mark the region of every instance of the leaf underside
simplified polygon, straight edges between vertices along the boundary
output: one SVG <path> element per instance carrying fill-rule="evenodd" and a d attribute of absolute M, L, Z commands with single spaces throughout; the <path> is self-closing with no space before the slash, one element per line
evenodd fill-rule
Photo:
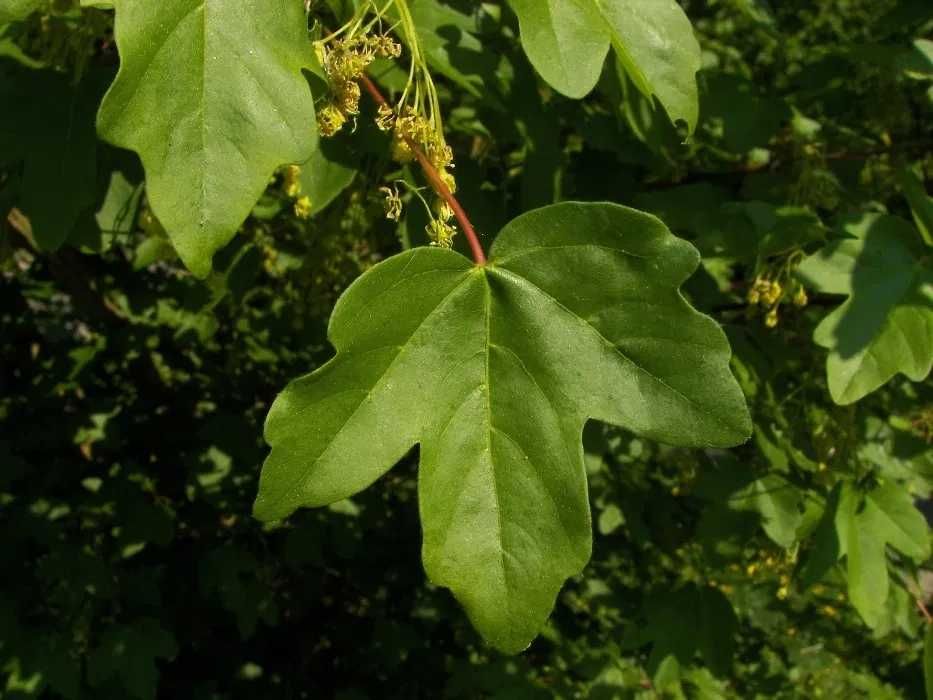
<path fill-rule="evenodd" d="M 115 36 L 121 57 L 121 68 L 98 113 L 98 132 L 112 143 L 138 152 L 145 168 L 149 200 L 186 266 L 202 278 L 210 272 L 212 255 L 230 240 L 267 185 L 270 175 L 280 164 L 307 161 L 316 143 L 313 100 L 303 72 L 314 62 L 301 3 L 288 0 L 244 0 L 235 4 L 218 0 L 116 0 Z"/>
<path fill-rule="evenodd" d="M 337 355 L 317 371 L 292 383 L 276 400 L 267 419 L 266 438 L 273 449 L 263 468 L 254 514 L 262 520 L 279 520 L 301 506 L 321 506 L 349 496 L 370 485 L 417 444 L 421 446 L 419 480 L 424 566 L 431 580 L 454 591 L 479 631 L 496 647 L 513 653 L 526 647 L 544 624 L 564 579 L 581 571 L 591 553 L 591 527 L 581 440 L 584 423 L 591 418 L 619 425 L 654 439 L 678 445 L 730 446 L 746 440 L 751 428 L 743 397 L 728 368 L 730 349 L 718 325 L 689 306 L 677 289 L 698 265 L 698 253 L 652 216 L 616 205 L 566 203 L 530 212 L 509 224 L 496 239 L 488 266 L 478 267 L 453 251 L 421 247 L 398 255 L 373 268 L 349 288 L 335 308 L 328 333 Z"/>

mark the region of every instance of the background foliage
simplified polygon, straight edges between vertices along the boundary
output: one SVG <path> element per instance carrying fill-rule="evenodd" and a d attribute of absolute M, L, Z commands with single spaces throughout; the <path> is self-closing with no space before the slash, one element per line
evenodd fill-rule
<path fill-rule="evenodd" d="M 260 430 L 270 403 L 287 381 L 327 360 L 326 323 L 336 297 L 359 274 L 395 251 L 424 243 L 425 216 L 416 199 L 407 203 L 399 226 L 385 219 L 380 184 L 417 176 L 388 160 L 388 140 L 365 114 L 354 131 L 323 142 L 301 175 L 313 216 L 301 218 L 279 175 L 270 183 L 235 238 L 218 252 L 205 280 L 188 274 L 149 206 L 139 160 L 95 137 L 96 108 L 117 67 L 111 11 L 72 3 L 16 0 L 0 9 L 0 204 L 4 214 L 0 287 L 0 656 L 4 698 L 479 697 L 920 698 L 925 693 L 921 665 L 929 531 L 914 503 L 926 509 L 933 472 L 933 391 L 924 379 L 929 368 L 931 203 L 923 186 L 933 170 L 933 9 L 923 0 L 828 0 L 819 3 L 734 0 L 683 3 L 702 48 L 697 132 L 686 143 L 658 103 L 647 101 L 610 57 L 594 91 L 580 101 L 564 97 L 539 78 L 520 43 L 518 18 L 506 4 L 416 0 L 413 13 L 438 85 L 462 201 L 489 246 L 500 227 L 523 211 L 559 200 L 611 200 L 653 212 L 702 251 L 703 266 L 686 286 L 691 302 L 720 321 L 733 344 L 733 363 L 756 423 L 752 441 L 730 452 L 674 449 L 591 423 L 586 434 L 588 475 L 596 534 L 591 564 L 564 588 L 546 632 L 520 657 L 501 656 L 482 643 L 448 593 L 424 583 L 413 457 L 354 499 L 292 517 L 285 526 L 261 526 L 249 516 L 265 449 Z M 348 15 L 350 3 L 334 0 L 314 5 L 313 15 L 332 26 Z M 372 72 L 388 92 L 399 87 L 399 71 L 386 64 Z"/>

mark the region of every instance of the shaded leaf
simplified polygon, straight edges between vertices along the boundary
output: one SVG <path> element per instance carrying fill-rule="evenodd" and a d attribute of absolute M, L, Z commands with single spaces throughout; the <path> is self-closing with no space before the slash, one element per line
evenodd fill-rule
<path fill-rule="evenodd" d="M 178 652 L 174 637 L 164 630 L 156 619 L 144 618 L 134 622 L 132 626 L 124 625 L 115 625 L 106 629 L 99 645 L 88 657 L 88 678 L 92 686 L 99 686 L 110 680 L 118 680 L 130 696 L 144 700 L 155 698 L 158 675 L 156 659 L 171 659 Z"/>
<path fill-rule="evenodd" d="M 799 274 L 806 283 L 825 293 L 847 295 L 849 299 L 823 320 L 814 333 L 815 342 L 830 351 L 827 363 L 828 384 L 833 400 L 840 404 L 851 404 L 880 387 L 900 372 L 914 381 L 921 381 L 928 375 L 933 364 L 933 270 L 916 231 L 904 220 L 890 216 L 870 215 L 846 226 L 844 231 L 855 238 L 835 241 L 805 260 L 799 267 Z"/>
<path fill-rule="evenodd" d="M 65 75 L 49 70 L 33 70 L 5 62 L 0 68 L 0 102 L 5 106 L 0 112 L 0 163 L 24 162 L 16 205 L 30 221 L 35 242 L 43 249 L 54 250 L 65 242 L 82 212 L 93 204 L 96 192 L 97 142 L 94 127 L 94 114 L 104 86 L 103 74 L 93 72 L 75 87 Z"/>
<path fill-rule="evenodd" d="M 679 678 L 679 672 L 670 673 L 671 658 L 681 670 L 691 665 L 699 655 L 713 672 L 722 675 L 729 671 L 734 653 L 737 619 L 730 603 L 719 590 L 708 587 L 698 587 L 691 584 L 677 591 L 652 595 L 645 604 L 647 623 L 641 633 L 642 639 L 653 643 L 647 669 L 653 674 L 656 684 L 661 686 Z"/>

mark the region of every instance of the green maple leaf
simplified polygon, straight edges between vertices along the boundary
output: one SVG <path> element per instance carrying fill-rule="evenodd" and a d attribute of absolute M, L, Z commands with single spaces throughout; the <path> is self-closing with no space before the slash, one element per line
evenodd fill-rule
<path fill-rule="evenodd" d="M 847 225 L 844 230 L 854 238 L 835 241 L 805 260 L 798 268 L 802 280 L 823 293 L 848 295 L 849 299 L 825 318 L 815 331 L 814 341 L 830 351 L 827 362 L 828 384 L 833 400 L 840 404 L 851 404 L 880 387 L 900 372 L 914 381 L 922 381 L 933 367 L 933 265 L 917 231 L 907 222 L 894 216 L 870 215 Z"/>
<path fill-rule="evenodd" d="M 902 485 L 889 482 L 862 495 L 848 481 L 833 491 L 815 536 L 814 548 L 801 573 L 803 584 L 809 585 L 821 579 L 841 558 L 846 557 L 846 573 L 850 600 L 865 622 L 872 628 L 878 628 L 885 623 L 890 585 L 886 548 L 890 546 L 919 564 L 930 556 L 928 529 L 924 517 L 914 506 L 910 495 Z"/>
<path fill-rule="evenodd" d="M 419 485 L 424 565 L 431 580 L 454 591 L 479 631 L 496 647 L 513 652 L 526 647 L 546 620 L 563 580 L 580 572 L 591 554 L 591 529 L 581 437 L 586 420 L 593 418 L 625 427 L 647 437 L 678 445 L 726 446 L 743 442 L 751 432 L 747 408 L 729 369 L 730 348 L 718 324 L 690 307 L 677 288 L 698 267 L 699 254 L 652 216 L 616 205 L 565 203 L 533 211 L 509 223 L 497 239 L 488 266 L 476 266 L 455 251 L 421 247 L 390 258 L 363 275 L 336 304 L 328 332 L 338 355 L 317 371 L 292 383 L 276 400 L 266 422 L 266 440 L 273 446 L 262 473 L 254 514 L 263 521 L 283 518 L 300 506 L 322 506 L 344 498 L 370 485 L 417 444 L 421 444 Z"/>
<path fill-rule="evenodd" d="M 302 69 L 310 68 L 314 61 L 301 2 L 250 0 L 234 3 L 216 0 L 116 0 L 115 36 L 121 55 L 121 68 L 99 110 L 98 131 L 111 142 L 138 152 L 145 168 L 151 205 L 185 264 L 201 278 L 211 271 L 211 256 L 229 241 L 257 201 L 275 168 L 284 163 L 301 162 L 311 157 L 316 141 L 313 100 Z"/>
<path fill-rule="evenodd" d="M 699 109 L 696 74 L 701 64 L 700 49 L 689 20 L 675 0 L 509 0 L 519 19 L 522 45 L 530 61 L 545 80 L 561 93 L 573 98 L 582 98 L 597 85 L 610 46 L 615 50 L 620 64 L 641 93 L 649 98 L 656 96 L 673 121 L 684 120 L 691 131 L 696 127 Z"/>

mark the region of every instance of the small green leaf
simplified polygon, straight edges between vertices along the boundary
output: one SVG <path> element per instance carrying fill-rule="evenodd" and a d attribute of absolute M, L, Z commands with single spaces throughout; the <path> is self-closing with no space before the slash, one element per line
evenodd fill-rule
<path fill-rule="evenodd" d="M 853 238 L 835 241 L 805 260 L 799 267 L 799 274 L 805 282 L 822 292 L 850 296 L 845 302 L 822 321 L 814 333 L 814 342 L 830 351 L 827 363 L 828 384 L 833 400 L 842 405 L 857 401 L 886 383 L 898 372 L 915 381 L 922 381 L 933 367 L 933 271 L 928 254 L 913 227 L 903 220 L 892 216 L 868 215 L 844 228 Z"/>
<path fill-rule="evenodd" d="M 210 273 L 212 255 L 230 240 L 265 188 L 274 169 L 281 164 L 308 160 L 316 142 L 313 99 L 302 71 L 314 63 L 301 2 L 250 0 L 235 4 L 213 0 L 168 0 L 154 4 L 145 0 L 116 0 L 115 36 L 121 55 L 121 68 L 100 109 L 97 129 L 110 142 L 137 151 L 146 170 L 149 201 L 186 265 L 199 277 Z"/>
<path fill-rule="evenodd" d="M 904 488 L 894 483 L 889 483 L 866 494 L 861 505 L 859 495 L 849 483 L 843 487 L 836 516 L 836 523 L 840 544 L 840 554 L 845 555 L 849 597 L 853 605 L 868 625 L 873 628 L 883 623 L 887 615 L 886 605 L 890 586 L 885 545 L 890 545 L 918 563 L 929 557 L 930 549 L 926 523 L 921 513 L 914 507 L 910 496 Z"/>
<path fill-rule="evenodd" d="M 590 557 L 591 527 L 580 435 L 589 417 L 622 426 L 644 436 L 677 445 L 729 446 L 747 439 L 751 423 L 740 391 L 728 368 L 730 348 L 718 324 L 689 307 L 677 288 L 697 268 L 699 254 L 650 215 L 616 205 L 567 203 L 536 210 L 514 220 L 500 233 L 487 266 L 479 267 L 453 251 L 420 247 L 395 256 L 367 272 L 339 299 L 328 332 L 338 354 L 321 369 L 292 383 L 276 400 L 267 418 L 266 437 L 273 449 L 263 468 L 254 514 L 262 520 L 279 520 L 301 506 L 323 506 L 349 496 L 373 483 L 415 445 L 421 445 L 419 486 L 425 569 L 434 582 L 452 589 L 481 633 L 495 646 L 513 653 L 527 646 L 544 623 L 564 580 L 580 571 Z"/>
<path fill-rule="evenodd" d="M 595 87 L 610 46 L 614 49 L 622 66 L 639 91 L 649 98 L 656 96 L 667 111 L 672 121 L 683 120 L 691 133 L 696 125 L 699 111 L 696 74 L 701 64 L 700 49 L 687 16 L 675 0 L 509 0 L 519 19 L 522 45 L 531 62 L 546 81 L 567 97 L 582 98 Z"/>

